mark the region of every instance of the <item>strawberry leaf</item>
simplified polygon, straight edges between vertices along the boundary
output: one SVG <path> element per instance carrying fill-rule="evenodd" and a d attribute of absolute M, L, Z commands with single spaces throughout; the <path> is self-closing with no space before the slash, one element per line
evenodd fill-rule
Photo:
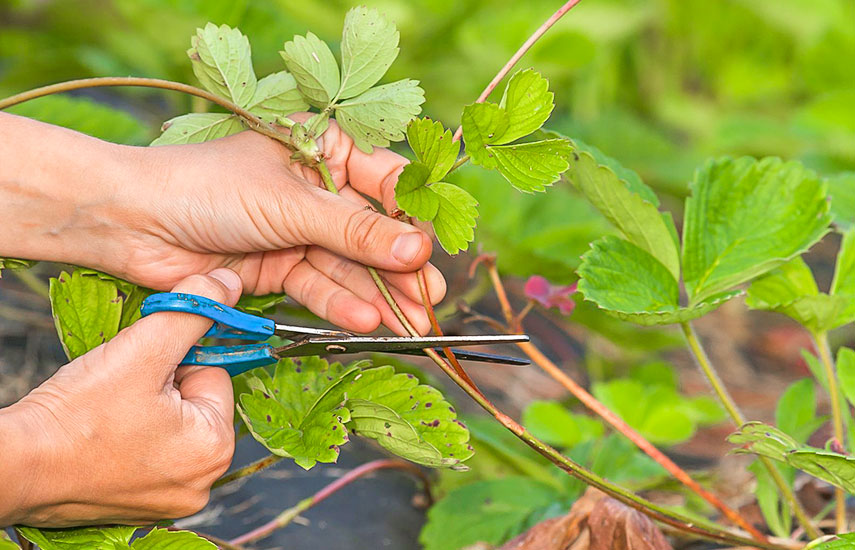
<path fill-rule="evenodd" d="M 197 29 L 196 35 L 191 38 L 191 48 L 186 52 L 191 60 L 194 73 L 202 84 L 208 91 L 229 99 L 236 104 L 243 107 L 249 103 L 256 91 L 257 81 L 252 64 L 249 40 L 237 29 L 233 29 L 225 25 L 217 26 L 209 22 L 204 29 Z"/>
<path fill-rule="evenodd" d="M 407 215 L 416 217 L 422 221 L 433 221 L 437 215 L 440 201 L 440 196 L 427 186 L 430 173 L 430 168 L 419 162 L 414 162 L 405 166 L 398 179 L 395 189 L 395 196 L 398 206 L 405 211 Z"/>
<path fill-rule="evenodd" d="M 379 81 L 394 61 L 399 52 L 399 34 L 394 24 L 385 19 L 376 9 L 359 6 L 348 11 L 345 17 L 341 46 L 342 62 L 341 82 L 339 96 L 345 99 L 356 96 L 366 91 Z"/>
<path fill-rule="evenodd" d="M 165 122 L 161 128 L 162 134 L 150 144 L 152 146 L 199 143 L 238 133 L 246 128 L 237 116 L 229 113 L 191 113 L 176 117 Z"/>
<path fill-rule="evenodd" d="M 433 221 L 433 228 L 442 247 L 450 254 L 456 254 L 461 250 L 467 250 L 469 244 L 474 238 L 474 229 L 478 215 L 476 199 L 466 191 L 455 185 L 442 182 L 431 184 L 430 189 L 439 196 L 439 204 L 436 216 Z"/>
<path fill-rule="evenodd" d="M 557 181 L 562 173 L 569 167 L 569 158 L 572 152 L 572 147 L 566 139 L 551 139 L 541 141 L 504 145 L 491 146 L 487 148 L 492 157 L 495 168 L 518 190 L 524 192 L 540 192 L 545 191 L 545 187 Z"/>
<path fill-rule="evenodd" d="M 532 69 L 527 69 L 514 74 L 509 81 L 502 98 L 500 105 L 506 112 L 508 116 L 508 127 L 502 135 L 502 142 L 507 143 L 528 135 L 541 128 L 551 114 L 554 107 L 553 100 L 554 94 L 548 90 L 549 81 Z"/>
<path fill-rule="evenodd" d="M 279 51 L 288 70 L 292 74 L 296 81 L 298 89 L 308 103 L 319 108 L 326 108 L 336 95 L 339 89 L 340 79 L 339 67 L 327 44 L 309 31 L 306 36 L 295 36 L 293 40 L 284 44 L 284 51 Z"/>
<path fill-rule="evenodd" d="M 133 541 L 129 547 L 133 550 L 217 550 L 218 547 L 213 543 L 190 531 L 174 531 L 161 528 L 154 528 L 144 536 Z"/>
<path fill-rule="evenodd" d="M 70 274 L 64 271 L 50 281 L 50 300 L 58 335 L 67 356 L 71 359 L 78 357 L 109 340 L 118 333 L 123 309 L 123 301 L 114 282 L 93 276 L 86 276 L 78 270 Z"/>
<path fill-rule="evenodd" d="M 137 527 L 129 526 L 121 526 L 108 528 L 92 527 L 84 527 L 64 529 L 39 529 L 21 526 L 17 528 L 24 537 L 31 542 L 38 545 L 41 550 L 77 550 L 83 548 L 95 548 L 107 550 L 127 549 L 131 538 Z"/>
<path fill-rule="evenodd" d="M 407 140 L 418 161 L 431 170 L 425 181 L 432 182 L 440 181 L 449 171 L 457 159 L 460 149 L 460 144 L 453 141 L 452 133 L 443 127 L 440 122 L 424 118 L 414 118 L 407 126 Z"/>
<path fill-rule="evenodd" d="M 404 137 L 404 132 L 408 123 L 421 112 L 421 105 L 424 101 L 424 92 L 418 85 L 418 81 L 407 79 L 375 87 L 355 97 L 335 105 L 336 119 L 344 131 L 352 138 L 359 149 L 370 154 L 375 146 L 386 147 L 393 141 L 401 141 Z"/>
<path fill-rule="evenodd" d="M 284 116 L 297 112 L 306 110 L 309 106 L 297 88 L 295 77 L 286 71 L 281 71 L 269 75 L 259 80 L 254 94 L 246 108 L 251 112 L 266 122 L 271 123 L 275 122 L 277 117 Z"/>

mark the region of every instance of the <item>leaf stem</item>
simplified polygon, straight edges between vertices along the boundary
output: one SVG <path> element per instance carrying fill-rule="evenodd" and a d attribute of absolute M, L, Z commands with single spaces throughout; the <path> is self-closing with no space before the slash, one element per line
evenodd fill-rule
<path fill-rule="evenodd" d="M 737 427 L 742 426 L 745 422 L 744 416 L 728 392 L 717 372 L 710 361 L 698 338 L 690 322 L 682 322 L 681 327 L 688 346 L 697 363 L 703 372 L 719 400 Z M 814 525 L 791 488 L 770 459 L 762 456 L 757 456 L 767 470 L 784 499 L 788 502 L 794 514 L 808 536 L 812 539 L 818 538 L 821 534 Z"/>
<path fill-rule="evenodd" d="M 450 174 L 465 164 L 470 160 L 470 156 L 468 154 L 464 154 L 463 156 L 458 159 L 452 166 L 449 170 L 446 175 Z"/>
<path fill-rule="evenodd" d="M 268 536 L 273 532 L 291 523 L 298 515 L 327 498 L 356 480 L 370 473 L 383 469 L 396 469 L 410 473 L 421 480 L 429 501 L 432 500 L 430 481 L 423 471 L 414 464 L 397 459 L 381 459 L 366 463 L 350 471 L 326 486 L 310 497 L 302 500 L 295 505 L 278 514 L 274 519 L 255 529 L 233 539 L 229 543 L 233 545 L 241 545 L 261 539 Z"/>
<path fill-rule="evenodd" d="M 675 478 L 716 508 L 729 520 L 749 533 L 758 541 L 767 541 L 766 536 L 748 522 L 737 512 L 728 506 L 715 495 L 705 489 L 686 472 L 607 407 L 565 373 L 531 342 L 517 344 L 530 359 L 566 389 L 585 406 L 604 420 L 617 431 L 622 434 Z M 522 332 L 521 324 L 522 314 L 515 315 L 500 277 L 495 261 L 487 259 L 481 261 L 487 269 L 508 325 L 508 332 Z"/>
<path fill-rule="evenodd" d="M 50 300 L 50 294 L 48 285 L 45 283 L 34 274 L 30 268 L 25 270 L 10 270 L 11 273 L 17 278 L 29 289 L 42 298 Z"/>
<path fill-rule="evenodd" d="M 827 332 L 820 332 L 815 335 L 815 343 L 828 380 L 828 391 L 830 395 L 834 437 L 841 446 L 845 446 L 842 410 L 835 366 L 832 357 L 827 335 Z M 845 533 L 847 528 L 846 513 L 846 495 L 842 488 L 835 488 L 835 498 L 836 502 L 835 517 L 836 533 Z"/>
<path fill-rule="evenodd" d="M 476 101 L 476 103 L 484 102 L 490 94 L 529 49 L 558 21 L 571 9 L 577 5 L 581 0 L 569 0 L 564 4 L 541 25 L 520 47 L 494 77 L 483 91 Z M 461 138 L 463 130 L 461 125 L 455 133 L 453 138 L 455 142 Z"/>
<path fill-rule="evenodd" d="M 237 480 L 254 474 L 280 461 L 282 457 L 271 454 L 248 465 L 233 471 L 221 477 L 212 484 L 212 489 L 220 487 Z"/>

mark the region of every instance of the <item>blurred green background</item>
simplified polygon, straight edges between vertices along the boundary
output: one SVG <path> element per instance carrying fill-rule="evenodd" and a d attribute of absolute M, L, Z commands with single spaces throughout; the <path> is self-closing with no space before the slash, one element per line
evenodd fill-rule
<path fill-rule="evenodd" d="M 535 67 L 550 79 L 558 107 L 548 127 L 593 144 L 634 171 L 665 195 L 666 206 L 677 208 L 694 168 L 708 156 L 726 154 L 774 155 L 799 159 L 826 176 L 855 168 L 855 1 L 841 0 L 584 0 L 550 31 L 518 65 Z M 0 0 L 0 92 L 3 96 L 62 80 L 94 76 L 137 75 L 196 83 L 185 53 L 194 29 L 209 21 L 237 26 L 250 37 L 256 73 L 263 75 L 284 68 L 277 50 L 293 35 L 311 30 L 337 48 L 344 13 L 354 3 L 340 0 L 102 0 Z M 386 79 L 408 77 L 420 80 L 426 92 L 425 113 L 456 128 L 463 105 L 470 103 L 527 36 L 562 3 L 556 0 L 367 0 L 397 23 L 401 33 L 401 53 Z M 482 203 L 479 239 L 487 248 L 501 250 L 506 270 L 523 276 L 538 271 L 559 280 L 568 280 L 586 244 L 609 229 L 563 185 L 537 197 L 517 196 L 509 187 L 473 168 L 458 175 Z M 70 126 L 106 139 L 135 144 L 150 142 L 162 121 L 191 109 L 191 99 L 174 93 L 139 89 L 102 89 L 75 96 L 42 100 L 16 108 L 15 112 Z"/>

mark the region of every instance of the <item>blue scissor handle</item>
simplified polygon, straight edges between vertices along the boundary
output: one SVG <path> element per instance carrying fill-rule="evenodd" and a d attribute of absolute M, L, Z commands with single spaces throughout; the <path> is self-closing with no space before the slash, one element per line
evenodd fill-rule
<path fill-rule="evenodd" d="M 232 377 L 257 367 L 273 364 L 278 361 L 274 354 L 274 348 L 267 344 L 252 344 L 237 346 L 196 346 L 192 347 L 182 361 L 181 365 L 199 365 L 220 367 L 225 369 Z"/>
<path fill-rule="evenodd" d="M 269 319 L 245 313 L 205 297 L 184 293 L 157 293 L 146 298 L 141 307 L 141 315 L 145 316 L 159 312 L 182 312 L 196 314 L 210 319 L 215 322 L 212 327 L 204 336 L 208 337 L 230 338 L 255 341 L 264 341 L 274 335 L 275 329 L 275 323 Z"/>

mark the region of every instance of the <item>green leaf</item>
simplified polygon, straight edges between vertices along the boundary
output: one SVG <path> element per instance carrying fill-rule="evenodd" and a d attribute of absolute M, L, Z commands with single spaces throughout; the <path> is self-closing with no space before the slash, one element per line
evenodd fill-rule
<path fill-rule="evenodd" d="M 361 94 L 336 105 L 336 119 L 344 131 L 352 138 L 359 149 L 370 154 L 373 146 L 387 147 L 391 141 L 401 141 L 404 137 L 404 132 L 408 123 L 421 112 L 421 105 L 424 101 L 424 92 L 418 85 L 416 80 L 406 79 L 372 88 Z"/>
<path fill-rule="evenodd" d="M 827 181 L 831 203 L 830 210 L 834 218 L 834 224 L 844 230 L 849 230 L 855 228 L 855 172 L 846 172 L 827 178 Z"/>
<path fill-rule="evenodd" d="M 418 161 L 430 169 L 429 175 L 425 178 L 427 182 L 433 182 L 440 181 L 449 171 L 457 159 L 460 149 L 460 144 L 453 141 L 453 136 L 450 130 L 444 129 L 440 122 L 424 118 L 415 118 L 407 125 L 407 140 Z"/>
<path fill-rule="evenodd" d="M 151 146 L 199 143 L 238 133 L 246 128 L 238 117 L 229 113 L 192 113 L 179 116 L 164 122 L 161 128 L 162 134 L 152 142 Z"/>
<path fill-rule="evenodd" d="M 127 283 L 129 288 L 118 287 L 125 295 L 122 307 L 122 314 L 120 320 L 119 327 L 119 331 L 131 325 L 141 318 L 141 307 L 144 300 L 156 291 L 150 289 Z"/>
<path fill-rule="evenodd" d="M 386 410 L 361 403 L 360 413 L 371 421 L 373 435 L 367 435 L 357 425 L 357 434 L 372 437 L 389 450 L 411 461 L 433 467 L 453 467 L 471 457 L 473 452 L 469 444 L 469 432 L 457 419 L 456 413 L 440 392 L 431 386 L 420 384 L 416 377 L 407 373 L 396 373 L 394 367 L 386 365 L 364 370 L 346 386 L 347 402 L 345 406 L 351 409 L 352 417 L 356 418 L 357 411 L 353 404 L 356 400 L 382 406 Z M 396 427 L 392 432 L 393 436 L 385 436 L 388 430 L 377 430 L 377 421 L 381 419 Z M 395 420 L 395 416 L 411 427 L 418 439 L 412 439 L 412 434 Z"/>
<path fill-rule="evenodd" d="M 259 296 L 249 295 L 242 295 L 235 307 L 241 310 L 249 313 L 262 314 L 281 303 L 287 299 L 287 295 L 283 293 L 274 293 Z"/>
<path fill-rule="evenodd" d="M 440 200 L 440 196 L 427 186 L 431 170 L 425 165 L 420 162 L 414 162 L 405 166 L 398 178 L 395 188 L 395 198 L 398 205 L 407 215 L 416 217 L 422 221 L 432 221 L 437 216 Z"/>
<path fill-rule="evenodd" d="M 307 357 L 300 359 L 286 359 L 279 362 L 272 378 L 264 369 L 256 369 L 246 383 L 254 391 L 240 396 L 238 409 L 253 437 L 278 456 L 292 457 L 298 465 L 306 469 L 313 467 L 317 462 L 336 462 L 339 452 L 339 446 L 348 441 L 344 424 L 349 420 L 349 411 L 342 406 L 347 385 L 359 372 L 359 367 L 354 364 L 345 367 L 338 363 L 329 364 L 318 357 Z"/>
<path fill-rule="evenodd" d="M 52 310 L 59 338 L 69 359 L 73 359 L 109 340 L 117 334 L 122 314 L 123 299 L 118 295 L 116 283 L 76 272 L 70 274 L 63 272 L 56 278 L 50 279 L 50 297 Z"/>
<path fill-rule="evenodd" d="M 547 140 L 507 145 L 490 146 L 486 148 L 492 156 L 496 169 L 517 189 L 524 192 L 540 192 L 559 179 L 561 173 L 569 168 L 569 158 L 572 152 L 572 147 L 569 141 L 562 139 Z"/>
<path fill-rule="evenodd" d="M 340 79 L 339 67 L 327 44 L 309 31 L 306 36 L 295 36 L 293 40 L 285 43 L 284 48 L 280 53 L 288 69 L 296 80 L 298 89 L 309 104 L 322 109 L 327 107 L 336 95 L 339 89 Z"/>
<path fill-rule="evenodd" d="M 771 475 L 764 465 L 759 460 L 755 460 L 747 469 L 754 474 L 756 481 L 754 493 L 764 518 L 773 534 L 786 538 L 790 536 L 792 525 L 792 514 L 788 502 L 780 497 L 779 491 Z M 777 469 L 791 487 L 795 470 L 788 466 L 780 464 L 771 464 Z"/>
<path fill-rule="evenodd" d="M 838 351 L 836 367 L 841 391 L 850 404 L 855 404 L 855 351 L 846 347 L 840 347 Z"/>
<path fill-rule="evenodd" d="M 577 272 L 580 277 L 578 288 L 585 298 L 615 317 L 643 325 L 654 325 L 678 323 L 699 317 L 715 309 L 728 300 L 740 295 L 742 291 L 735 291 L 712 297 L 708 300 L 684 309 L 678 306 L 679 292 L 678 283 L 664 266 L 652 256 L 632 243 L 614 236 L 608 236 L 592 243 L 590 250 L 583 255 L 582 263 Z"/>
<path fill-rule="evenodd" d="M 495 169 L 495 163 L 487 148 L 490 144 L 498 144 L 510 125 L 510 121 L 507 112 L 498 105 L 491 103 L 474 103 L 465 107 L 462 116 L 462 123 L 466 154 L 470 155 L 473 163 L 489 169 Z"/>
<path fill-rule="evenodd" d="M 129 547 L 133 550 L 218 550 L 216 545 L 192 532 L 186 531 L 171 531 L 166 529 L 154 528 L 145 536 L 135 540 Z"/>
<path fill-rule="evenodd" d="M 631 192 L 641 196 L 641 198 L 658 208 L 660 204 L 658 197 L 654 191 L 647 185 L 643 181 L 639 175 L 635 171 L 623 166 L 620 162 L 604 153 L 599 149 L 576 138 L 570 141 L 577 153 L 581 154 L 582 152 L 590 154 L 598 164 L 606 167 L 616 174 L 618 178 L 624 182 Z M 568 140 L 569 138 L 557 132 L 550 130 L 541 130 L 542 134 L 548 137 L 563 137 Z"/>
<path fill-rule="evenodd" d="M 604 431 L 602 423 L 592 418 L 582 415 L 572 413 L 560 404 L 554 401 L 535 401 L 528 405 L 522 414 L 522 424 L 537 437 L 552 445 L 568 448 L 575 447 L 579 442 L 601 437 Z"/>
<path fill-rule="evenodd" d="M 348 405 L 351 415 L 347 426 L 354 434 L 376 440 L 380 445 L 396 455 L 416 463 L 428 466 L 436 467 L 441 464 L 442 456 L 437 448 L 421 439 L 415 428 L 408 422 L 402 419 L 395 411 L 383 405 L 360 399 L 348 399 Z"/>
<path fill-rule="evenodd" d="M 4 258 L 0 257 L 0 277 L 2 277 L 2 271 L 5 269 L 13 271 L 30 269 L 32 267 L 38 262 L 30 260 L 24 260 L 12 258 Z"/>
<path fill-rule="evenodd" d="M 51 95 L 34 99 L 6 109 L 7 112 L 78 131 L 100 139 L 116 143 L 138 145 L 146 143 L 150 135 L 148 126 L 132 115 L 124 111 L 86 97 L 62 95 Z"/>
<path fill-rule="evenodd" d="M 557 500 L 561 496 L 553 487 L 526 478 L 510 477 L 502 479 L 482 481 L 462 487 L 451 492 L 428 510 L 428 520 L 421 533 L 419 539 L 425 550 L 457 550 L 477 543 L 500 544 L 521 531 L 525 523 L 534 511 Z"/>
<path fill-rule="evenodd" d="M 775 416 L 777 427 L 784 432 L 793 437 L 796 442 L 804 444 L 812 434 L 817 429 L 825 422 L 825 418 L 816 418 L 816 401 L 813 380 L 806 378 L 791 384 L 778 400 Z"/>
<path fill-rule="evenodd" d="M 345 17 L 341 46 L 342 62 L 341 82 L 339 96 L 345 99 L 361 94 L 378 82 L 394 61 L 399 52 L 399 34 L 394 24 L 383 17 L 376 9 L 359 6 L 348 11 Z"/>
<path fill-rule="evenodd" d="M 621 233 L 630 242 L 647 252 L 665 266 L 675 281 L 680 279 L 680 258 L 677 246 L 669 234 L 669 230 L 664 218 L 655 205 L 631 189 L 625 180 L 619 179 L 613 170 L 605 165 L 599 164 L 591 154 L 586 152 L 577 152 L 573 158 L 568 176 L 571 181 L 585 196 Z"/>
<path fill-rule="evenodd" d="M 844 234 L 836 262 L 834 275 L 830 290 L 831 295 L 847 295 L 851 297 L 855 296 L 855 228 L 847 230 Z"/>
<path fill-rule="evenodd" d="M 433 227 L 438 240 L 442 247 L 450 254 L 456 254 L 462 250 L 467 250 L 469 244 L 474 238 L 474 229 L 478 215 L 477 206 L 478 202 L 469 193 L 453 184 L 439 182 L 431 185 L 429 189 L 439 196 L 439 204 L 436 216 L 433 221 Z"/>
<path fill-rule="evenodd" d="M 830 221 L 825 186 L 815 174 L 796 162 L 783 162 L 775 157 L 758 160 L 747 157 L 733 160 L 726 157 L 709 162 L 697 172 L 691 185 L 692 195 L 687 199 L 684 228 L 683 275 L 691 303 L 697 303 L 771 270 L 807 250 L 825 234 Z"/>
<path fill-rule="evenodd" d="M 196 35 L 191 38 L 191 48 L 186 52 L 191 60 L 194 73 L 205 88 L 216 94 L 229 99 L 243 108 L 251 101 L 256 90 L 257 80 L 253 69 L 249 41 L 238 29 L 233 29 L 226 25 L 217 26 L 209 22 L 204 29 L 197 29 Z"/>
<path fill-rule="evenodd" d="M 26 539 L 38 545 L 41 550 L 78 550 L 82 548 L 96 548 L 100 550 L 106 550 L 127 549 L 131 538 L 137 527 L 127 526 L 120 526 L 111 528 L 91 527 L 86 527 L 63 529 L 38 529 L 30 527 L 18 527 L 18 529 Z"/>
<path fill-rule="evenodd" d="M 835 539 L 824 542 L 816 546 L 807 545 L 809 550 L 852 550 L 855 546 L 855 533 L 849 533 L 837 535 Z"/>
<path fill-rule="evenodd" d="M 307 110 L 309 106 L 297 88 L 296 79 L 286 71 L 281 71 L 269 75 L 259 80 L 254 94 L 246 108 L 251 112 L 266 122 L 271 123 L 275 122 L 277 117 L 284 116 L 297 112 Z"/>
<path fill-rule="evenodd" d="M 855 457 L 848 456 L 798 444 L 795 440 L 776 428 L 757 422 L 749 422 L 728 437 L 728 441 L 745 447 L 733 451 L 737 453 L 752 453 L 785 463 L 851 493 L 855 493 Z"/>
<path fill-rule="evenodd" d="M 551 114 L 554 107 L 553 100 L 554 94 L 548 90 L 549 84 L 548 80 L 532 69 L 517 71 L 511 78 L 505 90 L 500 105 L 506 112 L 508 116 L 508 126 L 501 138 L 503 143 L 507 143 L 528 135 L 541 128 Z"/>
<path fill-rule="evenodd" d="M 0 529 L 0 550 L 21 550 L 20 546 L 16 543 L 11 540 L 6 532 Z"/>

